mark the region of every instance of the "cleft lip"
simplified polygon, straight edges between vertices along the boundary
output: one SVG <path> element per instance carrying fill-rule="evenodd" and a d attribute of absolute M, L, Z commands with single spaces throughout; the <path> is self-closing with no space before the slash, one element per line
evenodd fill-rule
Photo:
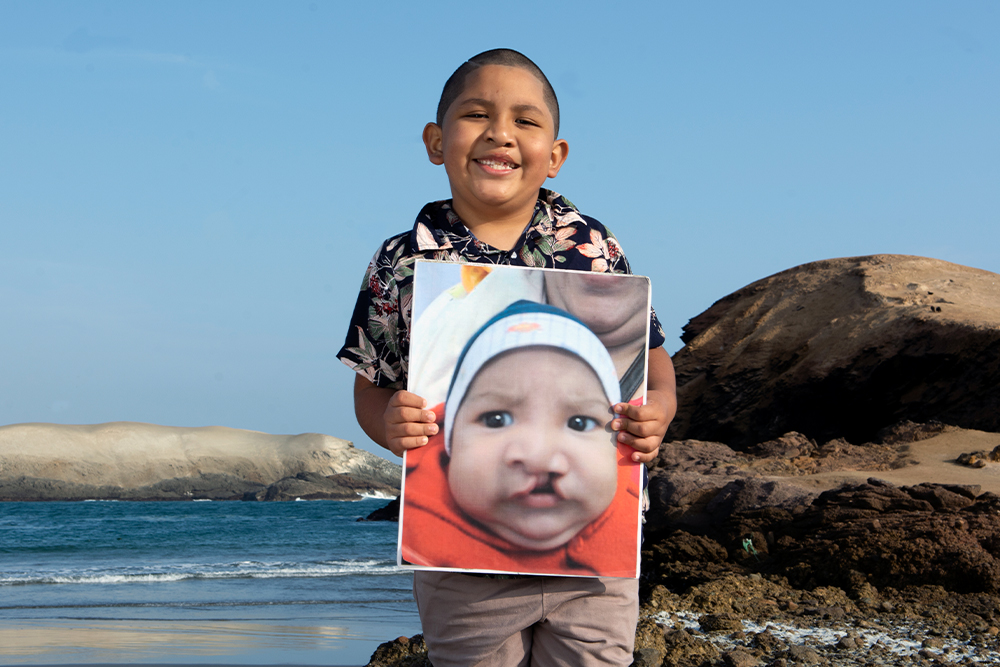
<path fill-rule="evenodd" d="M 533 497 L 542 497 L 546 496 L 561 499 L 562 495 L 555 485 L 556 475 L 546 473 L 545 474 L 533 475 L 520 486 L 512 496 L 518 498 L 525 499 Z"/>

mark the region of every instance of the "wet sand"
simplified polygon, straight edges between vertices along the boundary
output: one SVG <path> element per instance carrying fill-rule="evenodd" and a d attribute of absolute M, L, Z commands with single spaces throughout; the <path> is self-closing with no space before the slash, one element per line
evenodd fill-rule
<path fill-rule="evenodd" d="M 371 631 L 359 632 L 332 625 L 287 625 L 277 622 L 210 621 L 194 622 L 87 619 L 52 619 L 43 621 L 7 621 L 0 628 L 0 664 L 32 666 L 43 665 L 185 665 L 329 665 L 340 659 L 352 660 L 351 664 L 363 665 L 384 635 L 392 635 L 393 622 L 373 623 Z"/>

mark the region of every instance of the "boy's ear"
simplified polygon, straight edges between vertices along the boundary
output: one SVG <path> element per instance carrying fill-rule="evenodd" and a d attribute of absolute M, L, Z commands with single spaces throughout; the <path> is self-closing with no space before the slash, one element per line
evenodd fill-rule
<path fill-rule="evenodd" d="M 562 138 L 554 141 L 550 158 L 550 166 L 547 174 L 548 178 L 555 178 L 568 156 L 568 142 Z"/>
<path fill-rule="evenodd" d="M 426 124 L 422 134 L 423 141 L 430 161 L 436 165 L 443 165 L 442 131 L 440 126 L 433 122 Z"/>

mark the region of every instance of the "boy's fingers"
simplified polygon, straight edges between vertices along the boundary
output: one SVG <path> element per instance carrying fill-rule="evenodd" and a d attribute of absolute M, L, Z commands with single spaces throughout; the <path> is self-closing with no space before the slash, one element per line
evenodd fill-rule
<path fill-rule="evenodd" d="M 612 425 L 612 429 L 621 432 L 626 432 L 638 438 L 644 438 L 652 436 L 656 434 L 657 422 L 651 422 L 634 421 L 622 418 L 617 420 Z"/>
<path fill-rule="evenodd" d="M 406 450 L 421 447 L 428 444 L 429 438 L 437 432 L 438 428 L 436 424 L 421 424 L 408 423 L 397 425 L 387 433 L 388 448 L 399 457 Z"/>
<path fill-rule="evenodd" d="M 418 448 L 427 444 L 428 438 L 420 436 L 418 437 L 411 437 L 392 439 L 389 440 L 389 449 L 398 456 L 402 456 L 405 450 Z"/>
<path fill-rule="evenodd" d="M 643 438 L 637 437 L 627 432 L 618 432 L 618 442 L 625 444 L 641 452 L 648 452 L 658 450 L 661 441 L 656 437 L 647 437 Z"/>
<path fill-rule="evenodd" d="M 389 407 L 409 407 L 421 409 L 426 407 L 426 399 L 405 390 L 401 390 L 394 393 L 391 397 L 389 403 Z"/>
<path fill-rule="evenodd" d="M 434 412 L 414 407 L 398 407 L 391 410 L 387 416 L 387 420 L 393 423 L 418 423 L 429 424 L 435 422 L 436 416 Z"/>
<path fill-rule="evenodd" d="M 618 435 L 618 441 L 631 447 L 635 450 L 632 455 L 632 460 L 639 462 L 648 462 L 656 458 L 659 452 L 660 443 L 658 438 L 654 437 L 644 438 L 637 438 L 626 432 L 620 432 Z"/>
<path fill-rule="evenodd" d="M 635 421 L 648 421 L 654 418 L 656 411 L 651 405 L 632 405 L 628 403 L 620 403 L 615 406 L 615 412 L 619 415 Z"/>
<path fill-rule="evenodd" d="M 387 430 L 387 435 L 390 439 L 394 439 L 414 437 L 421 437 L 426 438 L 434 435 L 438 432 L 438 427 L 436 423 L 425 424 L 410 421 L 393 424 Z"/>
<path fill-rule="evenodd" d="M 653 460 L 657 457 L 659 452 L 657 451 L 645 453 L 636 451 L 632 456 L 632 460 L 636 462 L 647 463 Z"/>

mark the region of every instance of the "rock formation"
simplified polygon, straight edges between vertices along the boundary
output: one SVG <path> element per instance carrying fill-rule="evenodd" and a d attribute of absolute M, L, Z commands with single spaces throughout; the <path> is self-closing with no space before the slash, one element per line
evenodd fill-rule
<path fill-rule="evenodd" d="M 904 420 L 926 423 L 935 420 L 971 429 L 1000 432 L 1000 275 L 933 259 L 893 254 L 820 261 L 793 268 L 756 282 L 724 298 L 690 321 L 682 338 L 687 345 L 673 357 L 678 379 L 679 410 L 667 440 L 692 439 L 723 442 L 739 450 L 794 430 L 821 441 L 842 437 L 856 443 L 875 440 L 878 430 Z"/>
<path fill-rule="evenodd" d="M 279 435 L 220 427 L 184 428 L 125 422 L 92 425 L 19 424 L 0 427 L 0 500 L 145 499 L 252 499 L 282 500 L 300 498 L 358 499 L 363 495 L 390 497 L 398 495 L 401 467 L 356 448 L 349 442 L 321 434 Z"/>

